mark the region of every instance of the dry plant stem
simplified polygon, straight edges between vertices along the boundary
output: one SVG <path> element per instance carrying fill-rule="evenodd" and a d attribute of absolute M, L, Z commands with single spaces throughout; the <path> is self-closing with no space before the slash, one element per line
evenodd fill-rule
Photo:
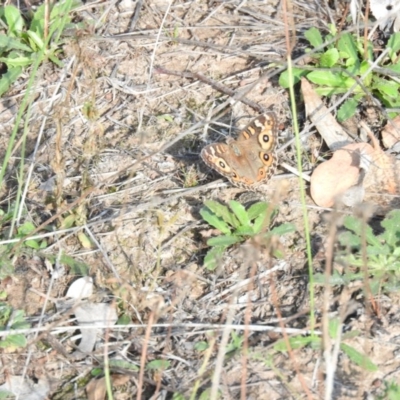
<path fill-rule="evenodd" d="M 177 76 L 186 78 L 191 79 L 197 79 L 204 83 L 209 85 L 216 90 L 235 99 L 240 101 L 245 104 L 249 106 L 261 114 L 265 112 L 266 110 L 258 104 L 247 99 L 242 95 L 238 96 L 238 92 L 236 92 L 221 84 L 207 77 L 200 73 L 191 72 L 187 71 L 174 71 L 166 69 L 162 67 L 157 66 L 155 71 L 161 74 L 165 74 Z"/>
<path fill-rule="evenodd" d="M 147 356 L 147 350 L 150 337 L 154 320 L 155 318 L 155 313 L 153 310 L 150 314 L 146 329 L 145 336 L 143 341 L 143 345 L 141 357 L 140 362 L 140 370 L 137 391 L 137 400 L 141 400 L 142 396 L 141 392 L 142 392 L 144 374 L 145 368 L 145 364 Z"/>
<path fill-rule="evenodd" d="M 338 33 L 340 33 L 348 15 L 349 10 L 350 6 L 350 4 L 351 3 L 347 2 L 345 8 L 345 10 L 341 19 L 338 26 Z"/>
<path fill-rule="evenodd" d="M 325 399 L 328 400 L 332 398 L 334 378 L 336 369 L 336 362 L 333 362 L 331 355 L 331 339 L 329 333 L 329 313 L 331 294 L 331 286 L 330 282 L 332 274 L 333 252 L 337 229 L 336 223 L 338 216 L 334 211 L 331 215 L 330 225 L 326 247 L 326 263 L 324 277 L 324 282 L 323 307 L 322 311 L 323 351 L 326 368 L 325 391 Z"/>
<path fill-rule="evenodd" d="M 298 364 L 291 347 L 289 339 L 287 330 L 283 321 L 283 318 L 280 309 L 279 301 L 276 287 L 275 283 L 276 281 L 276 277 L 274 273 L 270 279 L 270 286 L 271 290 L 272 302 L 274 306 L 275 311 L 277 315 L 279 325 L 282 331 L 282 335 L 285 342 L 286 347 L 288 354 L 301 385 L 305 392 L 309 400 L 314 399 L 299 369 Z"/>
<path fill-rule="evenodd" d="M 87 225 L 84 226 L 86 232 L 87 232 L 91 239 L 95 244 L 100 251 L 104 259 L 108 265 L 110 269 L 118 280 L 120 283 L 122 280 L 119 274 L 108 256 L 106 251 L 103 248 Z"/>
<path fill-rule="evenodd" d="M 136 4 L 135 10 L 134 13 L 132 20 L 130 24 L 130 28 L 129 29 L 130 31 L 134 31 L 136 24 L 140 15 L 140 12 L 143 4 L 143 0 L 138 0 Z"/>
<path fill-rule="evenodd" d="M 104 366 L 104 371 L 105 379 L 107 394 L 108 395 L 107 400 L 113 400 L 113 397 L 111 381 L 110 370 L 108 353 L 109 333 L 109 329 L 108 327 L 105 331 L 104 340 L 104 350 L 103 354 Z M 116 303 L 115 298 L 112 303 L 111 307 L 116 307 Z"/>
<path fill-rule="evenodd" d="M 10 335 L 19 334 L 27 335 L 37 332 L 51 332 L 58 334 L 79 329 L 104 329 L 108 328 L 114 331 L 129 329 L 142 329 L 147 327 L 149 325 L 143 324 L 131 324 L 120 326 L 116 326 L 110 327 L 109 324 L 105 325 L 64 326 L 60 327 L 60 321 L 58 321 L 53 324 L 48 324 L 46 327 L 25 329 L 18 329 L 6 331 L 0 331 L 0 337 L 6 337 Z M 210 330 L 222 330 L 227 327 L 232 330 L 243 330 L 246 328 L 254 332 L 270 332 L 282 334 L 283 330 L 280 328 L 268 326 L 252 325 L 246 326 L 242 324 L 207 324 L 203 323 L 171 324 L 163 323 L 161 324 L 153 324 L 152 329 L 160 328 L 164 329 L 170 327 L 178 329 L 204 329 L 204 332 L 196 332 L 200 334 Z M 289 328 L 285 328 L 284 330 L 287 334 L 300 335 L 311 335 L 311 330 Z M 321 335 L 322 333 L 318 331 L 312 331 L 316 335 Z"/>
<path fill-rule="evenodd" d="M 44 116 L 38 135 L 33 153 L 31 157 L 31 164 L 29 168 L 23 193 L 21 197 L 21 206 L 18 214 L 16 219 L 18 224 L 21 218 L 23 210 L 22 206 L 25 202 L 26 197 L 28 192 L 31 179 L 35 165 L 35 159 L 39 149 L 47 120 L 47 116 Z M 70 61 L 68 65 L 64 69 L 55 89 L 52 97 L 50 100 L 49 109 L 51 110 L 56 99 L 56 96 L 61 86 L 62 82 L 63 82 L 75 59 L 75 56 L 73 56 Z"/>
<path fill-rule="evenodd" d="M 225 353 L 229 338 L 232 328 L 230 327 L 234 318 L 235 312 L 233 308 L 228 310 L 226 319 L 226 323 L 224 327 L 220 343 L 219 344 L 219 348 L 217 358 L 215 362 L 215 367 L 214 372 L 212 378 L 212 384 L 210 394 L 210 400 L 218 400 L 218 391 L 220 379 L 223 368 Z M 234 297 L 234 296 L 232 296 L 231 303 Z"/>
<path fill-rule="evenodd" d="M 153 69 L 156 52 L 160 38 L 167 16 L 169 13 L 172 1 L 173 0 L 168 0 L 166 10 L 164 16 L 157 33 L 156 42 L 153 47 L 153 49 L 150 60 L 148 80 L 146 86 L 146 92 L 150 92 L 151 80 L 152 82 Z M 141 130 L 141 125 L 142 127 L 144 109 L 146 105 L 146 101 L 143 101 L 143 105 L 139 112 L 139 119 L 138 124 L 137 131 L 143 140 Z"/>
<path fill-rule="evenodd" d="M 242 355 L 242 366 L 241 389 L 241 400 L 246 400 L 246 393 L 247 367 L 248 356 L 249 340 L 249 330 L 246 328 L 244 331 L 243 354 Z M 244 324 L 246 327 L 250 325 L 251 317 L 251 309 L 252 303 L 249 295 L 254 289 L 254 284 L 253 284 L 256 273 L 257 265 L 254 261 L 250 273 L 250 277 L 247 289 L 247 303 L 245 311 L 244 320 Z"/>
<path fill-rule="evenodd" d="M 216 339 L 217 338 L 213 337 L 209 340 L 209 346 L 205 352 L 203 362 L 199 370 L 196 380 L 194 384 L 193 390 L 191 395 L 190 400 L 195 400 L 198 389 L 200 387 L 201 381 L 202 376 L 204 375 L 207 369 L 207 366 L 212 355 L 214 348 L 216 340 Z"/>
<path fill-rule="evenodd" d="M 52 290 L 55 278 L 54 279 L 54 274 L 52 274 L 49 285 L 43 305 L 38 323 L 38 327 L 39 329 L 34 332 L 34 335 L 33 342 L 37 341 L 40 330 L 39 330 L 42 326 L 42 324 L 50 297 L 51 290 Z M 22 374 L 23 379 L 25 379 L 30 362 L 34 350 L 32 346 L 29 346 L 29 349 L 24 367 Z M 61 255 L 61 251 L 60 249 L 58 256 L 57 262 L 59 262 L 59 259 Z M 18 394 L 15 399 L 18 400 L 19 396 Z"/>
<path fill-rule="evenodd" d="M 55 200 L 58 208 L 62 203 L 63 184 L 64 180 L 65 172 L 62 154 L 62 132 L 61 121 L 58 117 L 55 122 L 56 122 L 56 127 L 55 150 L 55 159 L 52 165 L 54 171 L 56 175 L 56 181 Z"/>
<path fill-rule="evenodd" d="M 164 341 L 164 348 L 163 353 L 165 354 L 167 350 L 167 344 L 169 343 L 171 336 L 172 330 L 173 316 L 173 312 L 172 314 L 171 312 L 169 317 L 171 326 L 167 328 L 167 334 Z M 159 372 L 157 375 L 156 383 L 157 382 L 155 391 L 153 395 L 155 399 L 159 397 L 159 392 L 162 386 L 162 370 L 160 374 Z"/>
<path fill-rule="evenodd" d="M 313 398 L 313 397 L 303 377 L 298 368 L 298 366 L 291 348 L 288 336 L 284 329 L 286 328 L 281 320 L 282 316 L 280 312 L 274 279 L 271 279 L 273 285 L 271 288 L 273 298 L 280 325 L 283 330 L 283 334 L 289 356 L 292 361 L 301 385 L 309 400 Z M 288 18 L 287 0 L 282 1 L 282 8 L 285 27 L 285 34 L 287 53 L 288 51 L 287 59 L 289 75 L 292 77 L 292 67 L 290 55 L 290 46 L 287 16 Z M 308 261 L 310 273 L 310 277 L 312 277 L 312 263 L 310 251 L 310 242 L 308 224 L 307 210 L 305 208 L 303 214 L 305 225 L 305 232 L 307 244 L 307 249 Z M 300 172 L 301 170 L 301 158 L 300 143 L 298 135 L 297 121 L 295 117 L 294 124 L 297 139 L 296 141 L 298 165 Z M 294 101 L 293 84 L 290 92 L 292 111 L 296 117 L 296 107 Z M 301 193 L 302 193 L 302 198 L 305 199 L 304 181 L 299 180 Z M 314 318 L 311 314 L 311 318 L 312 330 L 314 323 Z M 313 293 L 310 289 L 311 301 L 313 301 L 312 297 Z M 313 304 L 311 308 L 313 313 Z M 313 284 L 312 279 L 310 284 Z"/>
<path fill-rule="evenodd" d="M 367 24 L 369 16 L 369 0 L 366 0 L 365 12 L 364 17 L 364 22 L 365 26 L 364 27 L 364 60 L 368 60 L 368 26 Z"/>

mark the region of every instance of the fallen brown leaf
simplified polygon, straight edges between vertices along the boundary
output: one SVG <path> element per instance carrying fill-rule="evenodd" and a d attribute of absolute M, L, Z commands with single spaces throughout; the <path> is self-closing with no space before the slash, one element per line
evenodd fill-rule
<path fill-rule="evenodd" d="M 400 142 L 400 116 L 398 116 L 392 120 L 388 121 L 388 122 L 381 132 L 383 145 L 388 149 L 392 148 L 399 140 Z"/>
<path fill-rule="evenodd" d="M 311 195 L 316 204 L 323 207 L 332 207 L 339 196 L 343 195 L 348 189 L 354 186 L 359 182 L 362 158 L 364 156 L 369 156 L 374 152 L 374 148 L 370 145 L 366 143 L 353 143 L 335 151 L 331 159 L 319 165 L 314 171 L 311 177 Z"/>

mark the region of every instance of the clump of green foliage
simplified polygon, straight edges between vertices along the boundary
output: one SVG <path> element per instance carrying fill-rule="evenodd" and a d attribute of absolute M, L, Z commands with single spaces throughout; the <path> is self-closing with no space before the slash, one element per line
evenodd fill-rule
<path fill-rule="evenodd" d="M 15 310 L 4 302 L 0 302 L 0 332 L 5 330 L 10 331 L 21 329 L 26 329 L 31 328 L 29 324 L 25 319 L 24 310 Z M 0 347 L 8 350 L 9 351 L 13 351 L 18 348 L 24 348 L 27 344 L 27 340 L 24 334 L 11 334 L 0 339 Z M 3 299 L 5 298 L 5 294 L 0 292 L 0 298 Z"/>
<path fill-rule="evenodd" d="M 71 23 L 72 19 L 70 11 L 80 3 L 75 0 L 56 1 L 51 10 L 50 17 L 48 24 L 48 32 L 46 32 L 45 8 L 44 4 L 39 7 L 32 17 L 22 15 L 20 10 L 16 7 L 12 5 L 0 7 L 0 62 L 4 63 L 7 67 L 7 71 L 0 77 L 0 96 L 7 91 L 11 84 L 16 81 L 23 71 L 23 68 L 32 65 L 37 59 L 42 62 L 48 59 L 57 65 L 63 66 L 57 55 L 61 52 L 60 43 L 60 38 L 65 29 L 77 26 Z"/>
<path fill-rule="evenodd" d="M 344 227 L 347 229 L 339 235 L 338 240 L 342 247 L 338 252 L 335 260 L 340 264 L 345 266 L 344 271 L 340 273 L 335 270 L 331 276 L 330 283 L 334 285 L 344 285 L 356 280 L 364 280 L 366 275 L 368 276 L 368 284 L 373 295 L 383 291 L 391 292 L 400 290 L 400 210 L 394 210 L 387 214 L 385 218 L 381 223 L 382 233 L 376 235 L 372 228 L 365 222 L 353 216 L 347 216 L 344 220 Z M 318 284 L 323 284 L 325 279 L 323 274 L 315 274 L 315 282 Z"/>
<path fill-rule="evenodd" d="M 371 372 L 378 370 L 378 367 L 365 355 L 361 353 L 353 347 L 343 342 L 347 339 L 350 339 L 359 335 L 359 331 L 351 331 L 340 335 L 340 348 L 343 353 L 347 355 L 352 362 L 364 369 Z M 322 337 L 314 335 L 306 336 L 301 335 L 297 336 L 294 336 L 288 339 L 292 350 L 302 348 L 306 346 L 310 346 L 314 349 L 321 350 L 323 347 Z M 339 318 L 334 318 L 329 321 L 328 332 L 331 339 L 338 340 L 339 329 L 341 329 Z M 274 348 L 275 351 L 284 352 L 288 351 L 286 340 L 282 339 L 275 343 Z"/>
<path fill-rule="evenodd" d="M 262 239 L 268 239 L 275 235 L 282 235 L 296 230 L 293 224 L 287 223 L 268 229 L 279 211 L 267 203 L 263 202 L 258 202 L 252 205 L 246 210 L 244 206 L 238 202 L 233 200 L 229 202 L 229 207 L 215 201 L 206 201 L 205 206 L 201 209 L 200 213 L 204 220 L 220 231 L 223 234 L 212 238 L 207 241 L 207 245 L 212 247 L 207 254 L 204 260 L 205 267 L 210 270 L 214 270 L 217 266 L 219 260 L 227 248 L 235 244 L 243 242 L 252 237 L 260 235 Z M 279 256 L 278 251 L 274 255 Z"/>
<path fill-rule="evenodd" d="M 400 71 L 400 64 L 397 53 L 400 49 L 400 32 L 394 33 L 387 42 L 385 50 L 377 54 L 371 41 L 366 40 L 351 33 L 343 33 L 338 37 L 335 26 L 330 26 L 330 32 L 323 37 L 320 31 L 314 27 L 305 32 L 305 37 L 313 48 L 308 49 L 312 61 L 305 68 L 293 68 L 294 83 L 298 83 L 302 76 L 306 76 L 308 80 L 316 84 L 316 92 L 322 96 L 330 96 L 347 93 L 351 88 L 352 92 L 351 97 L 344 101 L 338 111 L 337 119 L 343 121 L 353 116 L 360 100 L 371 94 L 382 102 L 386 108 L 400 108 L 400 99 L 398 95 L 400 87 L 400 82 L 398 78 Z M 281 86 L 285 88 L 289 87 L 288 71 L 281 73 L 279 81 Z M 391 112 L 389 117 L 395 117 L 398 113 Z M 376 67 L 371 68 L 372 64 L 378 60 Z"/>

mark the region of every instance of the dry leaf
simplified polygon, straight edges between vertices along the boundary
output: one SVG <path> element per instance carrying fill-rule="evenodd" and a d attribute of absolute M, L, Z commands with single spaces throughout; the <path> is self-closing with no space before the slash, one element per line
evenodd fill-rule
<path fill-rule="evenodd" d="M 374 152 L 374 148 L 366 143 L 350 144 L 334 152 L 331 159 L 319 165 L 314 171 L 311 177 L 311 195 L 316 204 L 323 207 L 332 207 L 339 196 L 343 195 L 349 188 L 353 187 L 359 183 L 360 175 L 363 161 Z"/>
<path fill-rule="evenodd" d="M 382 141 L 385 147 L 389 149 L 393 147 L 399 140 L 400 142 L 400 116 L 398 116 L 392 120 L 388 121 L 388 122 L 381 132 L 382 136 Z"/>
<path fill-rule="evenodd" d="M 89 325 L 93 328 L 83 329 L 81 330 L 82 338 L 78 348 L 83 353 L 90 353 L 93 349 L 97 340 L 97 335 L 100 330 L 95 326 L 114 325 L 118 319 L 117 313 L 114 306 L 109 304 L 104 303 L 96 304 L 87 302 L 75 308 L 75 315 L 79 325 Z"/>
<path fill-rule="evenodd" d="M 390 209 L 397 208 L 400 206 L 400 200 L 398 195 L 400 192 L 400 183 L 399 179 L 400 173 L 400 161 L 396 159 L 392 156 L 387 154 L 380 148 L 378 140 L 370 134 L 370 136 L 374 145 L 374 152 L 372 156 L 370 169 L 364 180 L 364 185 L 367 195 L 364 199 L 378 206 L 376 212 L 380 214 L 384 213 Z"/>
<path fill-rule="evenodd" d="M 329 112 L 321 100 L 320 96 L 316 93 L 309 82 L 304 78 L 301 79 L 301 87 L 306 109 L 307 115 L 314 124 L 328 146 L 332 150 L 336 150 L 344 146 L 353 142 L 353 141 L 346 133 L 341 126 Z"/>

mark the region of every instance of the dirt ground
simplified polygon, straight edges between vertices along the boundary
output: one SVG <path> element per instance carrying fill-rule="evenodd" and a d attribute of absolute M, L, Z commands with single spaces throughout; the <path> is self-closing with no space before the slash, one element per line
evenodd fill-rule
<path fill-rule="evenodd" d="M 25 174 L 33 162 L 22 221 L 32 221 L 36 227 L 61 212 L 41 233 L 52 231 L 43 250 L 37 253 L 23 246 L 11 259 L 13 274 L 1 277 L 0 291 L 6 294 L 6 303 L 17 310 L 24 310 L 33 329 L 41 326 L 47 329 L 27 334 L 28 344 L 24 349 L 7 348 L 0 352 L 0 385 L 12 376 L 24 376 L 36 385 L 43 384 L 48 390 L 41 398 L 63 399 L 104 398 L 103 364 L 113 361 L 126 362 L 111 368 L 114 399 L 220 398 L 225 399 L 324 399 L 326 374 L 335 369 L 333 399 L 378 399 L 386 382 L 399 382 L 400 316 L 398 293 L 376 297 L 380 315 L 373 313 L 360 287 L 334 287 L 329 293 L 329 318 L 344 316 L 343 331 L 356 333 L 344 342 L 367 356 L 379 367 L 374 373 L 358 366 L 342 351 L 327 365 L 332 349 L 307 345 L 288 354 L 273 347 L 283 334 L 307 336 L 311 327 L 310 308 L 315 307 L 315 330 L 321 333 L 325 287 L 314 285 L 314 300 L 310 303 L 310 288 L 302 203 L 298 177 L 281 167 L 270 182 L 254 193 L 233 186 L 202 163 L 199 153 L 205 145 L 233 136 L 260 113 L 200 78 L 163 74 L 161 68 L 172 71 L 198 73 L 276 114 L 279 128 L 278 148 L 294 137 L 288 91 L 278 86 L 279 70 L 286 60 L 285 24 L 280 1 L 89 1 L 76 10 L 76 21 L 83 22 L 85 28 L 65 38 L 63 69 L 49 63 L 41 65 L 33 92 L 29 128 L 25 152 Z M 292 223 L 297 229 L 266 246 L 256 240 L 230 247 L 215 271 L 208 271 L 203 264 L 208 238 L 216 233 L 199 215 L 205 201 L 213 199 L 225 203 L 234 199 L 246 205 L 258 200 L 274 203 L 280 212 L 273 224 Z M 94 284 L 91 302 L 111 305 L 128 326 L 99 332 L 93 351 L 76 356 L 81 337 L 72 314 L 59 309 L 56 299 L 63 299 L 70 285 L 78 278 L 77 265 L 60 261 L 61 252 L 85 266 Z M 332 16 L 338 22 L 342 16 L 340 10 L 318 1 L 293 3 L 297 39 L 294 58 L 304 50 L 303 31 L 313 26 L 324 29 Z M 313 254 L 312 272 L 324 272 L 326 243 L 332 223 L 331 211 L 316 207 L 307 192 L 306 200 Z M 3 158 L 29 76 L 29 69 L 0 101 L 0 151 Z M 14 202 L 21 159 L 21 144 L 15 146 L 2 194 L 2 210 L 8 210 Z M 309 172 L 318 163 L 316 155 L 324 145 L 316 133 L 303 140 L 302 170 Z M 279 152 L 279 160 L 297 168 L 295 144 Z M 297 94 L 300 128 L 307 122 L 301 97 Z M 155 360 L 169 361 L 164 368 L 148 366 Z M 281 260 L 271 256 L 271 246 L 283 252 Z M 73 328 L 65 331 L 54 330 L 60 326 Z"/>

